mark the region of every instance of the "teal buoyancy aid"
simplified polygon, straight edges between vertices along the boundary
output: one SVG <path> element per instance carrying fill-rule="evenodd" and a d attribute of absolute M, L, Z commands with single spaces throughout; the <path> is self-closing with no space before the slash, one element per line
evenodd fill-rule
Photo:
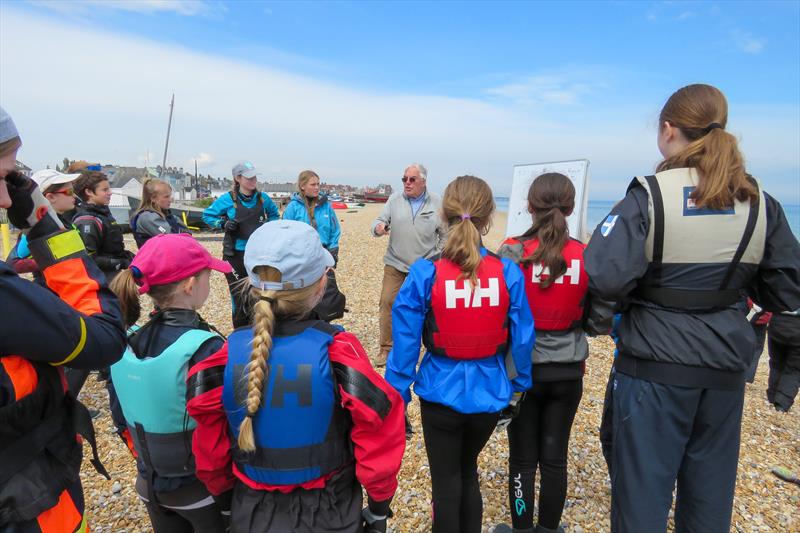
<path fill-rule="evenodd" d="M 203 344 L 214 337 L 220 337 L 217 333 L 195 329 L 186 332 L 156 357 L 138 358 L 129 346 L 122 358 L 111 367 L 112 380 L 137 451 L 143 459 L 147 467 L 163 477 L 183 476 L 194 472 L 193 458 L 191 453 L 190 436 L 196 424 L 186 413 L 186 377 L 190 359 Z"/>

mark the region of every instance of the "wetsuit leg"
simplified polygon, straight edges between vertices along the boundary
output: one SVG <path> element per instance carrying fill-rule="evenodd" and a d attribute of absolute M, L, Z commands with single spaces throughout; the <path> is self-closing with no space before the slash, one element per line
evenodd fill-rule
<path fill-rule="evenodd" d="M 738 462 L 744 392 L 743 388 L 737 391 L 703 389 L 700 394 L 691 435 L 686 447 L 677 482 L 675 517 L 675 532 L 680 533 L 719 533 L 728 532 L 730 528 Z"/>
<path fill-rule="evenodd" d="M 542 383 L 544 389 L 543 403 L 538 434 L 540 454 L 539 460 L 540 476 L 540 484 L 538 522 L 543 527 L 554 530 L 559 527 L 567 492 L 567 462 L 569 439 L 574 418 L 582 396 L 583 388 L 583 380 L 575 380 L 548 382 Z"/>
<path fill-rule="evenodd" d="M 508 427 L 509 457 L 509 501 L 513 528 L 523 530 L 533 527 L 534 493 L 535 477 L 540 455 L 538 432 L 540 424 L 542 402 L 537 397 L 535 389 L 540 388 L 538 382 L 526 395 L 520 407 L 519 414 L 512 421 Z"/>
<path fill-rule="evenodd" d="M 459 413 L 443 405 L 421 400 L 421 408 L 423 432 L 431 472 L 433 519 L 432 533 L 477 533 L 481 531 L 482 503 L 477 472 L 477 457 L 493 432 L 498 417 L 498 413 L 465 414 Z"/>
<path fill-rule="evenodd" d="M 244 264 L 244 252 L 237 251 L 231 256 L 225 256 L 223 259 L 229 262 L 233 268 L 232 272 L 225 275 L 231 297 L 232 309 L 232 322 L 234 329 L 249 325 L 249 313 L 246 307 L 246 299 L 245 294 L 239 281 L 243 279 L 247 279 L 247 273 Z"/>
<path fill-rule="evenodd" d="M 613 422 L 613 398 L 614 368 L 612 367 L 609 376 L 605 392 L 601 421 L 599 429 L 599 437 L 601 444 L 602 453 L 606 462 L 609 475 L 611 477 L 612 462 Z"/>

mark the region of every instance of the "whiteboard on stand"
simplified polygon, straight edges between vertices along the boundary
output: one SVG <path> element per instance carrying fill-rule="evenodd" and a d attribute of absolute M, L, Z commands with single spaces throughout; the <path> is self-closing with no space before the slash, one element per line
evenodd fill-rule
<path fill-rule="evenodd" d="M 588 172 L 589 162 L 586 158 L 578 160 L 515 165 L 511 191 L 509 198 L 508 215 L 506 233 L 506 237 L 522 235 L 532 224 L 531 215 L 528 211 L 527 195 L 530 187 L 535 178 L 544 173 L 556 172 L 567 176 L 572 182 L 576 191 L 574 212 L 567 218 L 570 236 L 585 242 L 588 236 L 587 219 L 588 197 Z"/>

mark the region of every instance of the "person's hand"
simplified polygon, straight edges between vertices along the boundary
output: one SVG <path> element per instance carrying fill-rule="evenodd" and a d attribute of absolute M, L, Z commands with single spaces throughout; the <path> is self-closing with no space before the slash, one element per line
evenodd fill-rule
<path fill-rule="evenodd" d="M 54 215 L 50 215 L 51 207 L 49 202 L 45 199 L 37 185 L 34 181 L 17 171 L 11 171 L 5 178 L 10 199 L 13 203 L 7 210 L 9 221 L 16 227 L 24 232 L 29 230 L 48 214 L 58 226 L 54 229 L 64 228 Z"/>
<path fill-rule="evenodd" d="M 525 393 L 515 392 L 512 397 L 511 401 L 508 406 L 501 411 L 497 424 L 496 429 L 501 430 L 507 428 L 513 419 L 518 415 L 521 408 L 521 404 Z"/>
<path fill-rule="evenodd" d="M 375 226 L 375 234 L 378 236 L 386 235 L 389 233 L 390 229 L 389 230 L 389 225 L 382 222 Z"/>
<path fill-rule="evenodd" d="M 383 515 L 375 514 L 369 507 L 362 509 L 363 528 L 365 533 L 386 533 L 387 529 L 387 520 L 393 515 L 390 509 L 387 514 Z"/>
<path fill-rule="evenodd" d="M 768 325 L 772 317 L 772 313 L 766 311 L 759 314 L 755 316 L 754 324 L 759 325 Z"/>
<path fill-rule="evenodd" d="M 235 219 L 231 219 L 224 222 L 223 229 L 227 232 L 234 232 L 238 230 L 239 224 Z"/>

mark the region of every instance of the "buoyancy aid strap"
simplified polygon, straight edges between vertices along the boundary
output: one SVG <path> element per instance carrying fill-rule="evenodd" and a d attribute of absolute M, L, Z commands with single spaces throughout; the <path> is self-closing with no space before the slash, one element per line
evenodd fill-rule
<path fill-rule="evenodd" d="M 757 193 L 755 199 L 750 201 L 750 204 L 747 221 L 743 235 L 732 260 L 728 266 L 725 276 L 720 286 L 721 290 L 727 289 L 728 285 L 740 262 L 743 255 L 748 247 L 754 233 L 758 217 L 761 192 L 755 179 L 748 175 L 747 178 L 756 189 Z"/>
<path fill-rule="evenodd" d="M 68 394 L 66 398 L 67 406 L 69 410 L 73 429 L 89 443 L 92 451 L 92 456 L 90 462 L 97 472 L 108 480 L 112 479 L 106 469 L 100 460 L 97 449 L 97 445 L 95 432 L 91 416 L 86 406 Z"/>
<path fill-rule="evenodd" d="M 152 504 L 151 507 L 158 509 L 160 508 L 157 501 L 154 488 L 155 469 L 152 462 L 145 430 L 141 423 L 135 423 L 134 427 L 139 437 L 138 441 L 140 445 L 139 454 L 145 464 L 146 471 L 143 475 L 146 482 L 147 499 Z"/>
<path fill-rule="evenodd" d="M 664 243 L 665 219 L 664 207 L 661 189 L 655 175 L 649 175 L 644 177 L 648 185 L 650 196 L 653 206 L 654 220 L 650 221 L 653 225 L 653 245 L 651 267 L 653 285 L 658 286 L 661 281 Z"/>
<path fill-rule="evenodd" d="M 477 346 L 498 346 L 506 343 L 508 336 L 507 330 L 490 333 L 469 334 L 463 333 L 454 333 L 450 334 L 446 333 L 434 332 L 433 334 L 436 338 L 438 345 L 448 348 L 474 348 Z"/>
<path fill-rule="evenodd" d="M 739 291 L 734 289 L 714 290 L 677 289 L 660 287 L 640 286 L 635 291 L 636 296 L 663 307 L 690 310 L 706 310 L 711 311 L 738 303 L 742 298 Z"/>

